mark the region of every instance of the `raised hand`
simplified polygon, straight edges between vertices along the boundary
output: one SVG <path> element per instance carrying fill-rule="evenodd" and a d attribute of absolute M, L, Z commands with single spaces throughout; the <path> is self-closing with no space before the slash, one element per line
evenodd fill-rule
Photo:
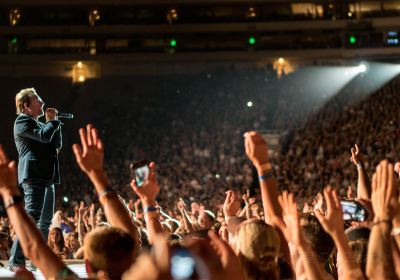
<path fill-rule="evenodd" d="M 245 142 L 245 149 L 247 157 L 251 160 L 256 167 L 258 167 L 264 164 L 269 163 L 268 151 L 268 147 L 267 143 L 264 139 L 259 133 L 254 131 L 249 131 L 251 132 L 247 132 L 244 134 Z"/>
<path fill-rule="evenodd" d="M 328 187 L 324 189 L 324 195 L 326 203 L 327 209 L 325 216 L 319 209 L 314 212 L 317 218 L 325 231 L 332 236 L 336 236 L 344 232 L 344 228 L 343 213 L 340 202 L 340 199 L 336 191 L 331 188 L 333 187 Z"/>
<path fill-rule="evenodd" d="M 315 199 L 316 199 L 316 203 L 314 207 L 313 211 L 319 210 L 319 211 L 323 212 L 324 206 L 324 201 L 323 196 L 319 191 L 318 193 Z"/>
<path fill-rule="evenodd" d="M 95 207 L 94 203 L 92 203 L 89 208 L 90 210 L 90 215 L 94 215 L 95 213 Z"/>
<path fill-rule="evenodd" d="M 182 211 L 186 209 L 186 205 L 183 199 L 181 197 L 178 202 L 177 206 L 180 212 L 181 211 Z"/>
<path fill-rule="evenodd" d="M 85 205 L 83 201 L 81 201 L 78 209 L 78 213 L 82 216 L 83 216 L 86 210 Z"/>
<path fill-rule="evenodd" d="M 225 217 L 232 216 L 236 216 L 237 213 L 240 207 L 240 199 L 239 195 L 235 192 L 231 190 L 228 190 L 226 193 L 226 198 L 223 206 L 223 210 Z"/>
<path fill-rule="evenodd" d="M 354 196 L 353 190 L 351 186 L 348 186 L 346 191 L 346 195 L 347 199 L 352 199 L 356 198 Z"/>
<path fill-rule="evenodd" d="M 17 183 L 16 162 L 14 161 L 10 161 L 7 156 L 1 144 L 0 146 L 0 191 L 1 193 L 6 192 L 18 193 Z"/>
<path fill-rule="evenodd" d="M 285 190 L 278 198 L 280 204 L 282 209 L 283 219 L 276 217 L 270 221 L 281 230 L 284 235 L 285 239 L 290 242 L 297 247 L 301 247 L 305 244 L 305 240 L 300 226 L 298 213 L 297 206 L 293 193 L 289 193 Z"/>
<path fill-rule="evenodd" d="M 146 201 L 148 202 L 155 203 L 156 198 L 160 190 L 159 185 L 158 186 L 155 170 L 156 166 L 154 162 L 150 162 L 149 167 L 150 171 L 148 179 L 139 187 L 137 187 L 135 179 L 131 181 L 131 186 L 134 191 L 139 197 L 142 201 Z"/>
<path fill-rule="evenodd" d="M 395 214 L 398 207 L 398 193 L 396 180 L 394 174 L 394 169 L 393 165 L 386 160 L 382 160 L 378 165 L 374 174 L 372 178 L 372 192 L 371 199 L 373 208 L 375 215 L 375 220 L 391 220 Z"/>
<path fill-rule="evenodd" d="M 354 147 L 351 148 L 351 156 L 350 161 L 354 163 L 356 165 L 357 165 L 361 164 L 361 160 L 359 152 L 359 148 L 357 144 L 355 144 Z"/>
<path fill-rule="evenodd" d="M 82 171 L 89 175 L 97 171 L 103 171 L 104 151 L 103 144 L 101 140 L 98 135 L 97 129 L 90 124 L 86 125 L 86 131 L 83 127 L 79 129 L 81 144 L 82 145 L 76 144 L 73 145 L 73 149 L 77 162 L 79 166 Z"/>

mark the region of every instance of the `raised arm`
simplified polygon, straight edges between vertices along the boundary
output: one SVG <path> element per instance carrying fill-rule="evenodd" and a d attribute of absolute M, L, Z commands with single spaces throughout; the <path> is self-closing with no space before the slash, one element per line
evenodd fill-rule
<path fill-rule="evenodd" d="M 194 229 L 193 225 L 188 214 L 186 210 L 186 206 L 185 202 L 181 199 L 180 199 L 177 206 L 178 206 L 178 210 L 179 210 L 181 214 L 184 227 L 185 231 L 188 233 L 193 231 Z"/>
<path fill-rule="evenodd" d="M 393 225 L 392 234 L 394 238 L 395 242 L 397 246 L 397 254 L 400 255 L 400 210 L 399 212 L 398 210 L 393 219 Z M 400 174 L 400 162 L 397 162 L 394 169 L 397 176 L 399 176 Z M 400 195 L 398 199 L 398 204 L 400 204 Z M 400 256 L 399 255 L 398 260 L 400 260 Z M 395 266 L 398 267 L 400 270 L 400 266 Z"/>
<path fill-rule="evenodd" d="M 73 275 L 73 274 L 47 245 L 41 233 L 32 220 L 26 213 L 23 207 L 21 195 L 16 183 L 16 174 L 15 161 L 10 162 L 7 157 L 1 145 L 0 146 L 0 194 L 3 199 L 10 223 L 11 223 L 19 239 L 24 253 L 26 257 L 30 258 L 33 263 L 38 267 L 47 280 L 51 278 L 55 279 L 61 276 Z"/>
<path fill-rule="evenodd" d="M 343 268 L 343 279 L 364 279 L 361 269 L 354 260 L 355 260 L 348 242 L 348 240 L 344 232 L 344 228 L 343 213 L 341 206 L 339 197 L 335 190 L 329 187 L 324 190 L 324 195 L 327 207 L 326 216 L 320 210 L 316 210 L 315 214 L 317 218 L 326 232 L 330 235 L 335 243 L 337 249 L 340 256 L 341 264 Z"/>
<path fill-rule="evenodd" d="M 237 192 L 230 190 L 226 191 L 226 196 L 225 201 L 223 206 L 223 210 L 225 221 L 226 222 L 228 231 L 232 234 L 235 234 L 240 225 L 242 221 L 236 214 L 240 208 L 240 198 Z"/>
<path fill-rule="evenodd" d="M 305 239 L 304 235 L 301 228 L 297 208 L 297 204 L 292 193 L 289 194 L 287 191 L 284 191 L 280 197 L 279 195 L 279 202 L 283 210 L 284 218 L 280 218 L 276 217 L 274 220 L 274 224 L 280 229 L 288 243 L 290 242 L 297 249 L 302 260 L 303 265 L 307 280 L 319 280 L 324 279 L 322 267 L 319 264 L 315 253 Z M 300 275 L 296 275 L 296 278 L 300 278 Z"/>
<path fill-rule="evenodd" d="M 351 155 L 352 153 L 350 160 L 356 165 L 358 174 L 357 193 L 357 198 L 368 199 L 370 199 L 371 195 L 371 188 L 370 183 L 368 179 L 362 159 L 360 155 L 359 148 L 357 144 L 355 144 L 355 146 L 351 148 Z"/>
<path fill-rule="evenodd" d="M 370 235 L 368 249 L 366 272 L 369 280 L 380 279 L 397 279 L 392 254 L 391 232 L 392 226 L 392 220 L 395 214 L 399 209 L 399 204 L 397 203 L 398 195 L 397 184 L 395 178 L 393 165 L 384 160 L 377 167 L 372 179 L 372 192 L 371 199 L 375 216 Z"/>
<path fill-rule="evenodd" d="M 138 247 L 140 239 L 138 229 L 133 223 L 129 215 L 124 206 L 118 197 L 117 193 L 109 186 L 109 180 L 103 167 L 104 153 L 103 143 L 99 137 L 96 129 L 89 123 L 84 130 L 82 127 L 79 131 L 81 144 L 73 144 L 73 150 L 78 164 L 80 168 L 89 178 L 93 184 L 99 197 L 101 203 L 104 209 L 105 215 L 112 226 L 120 229 L 131 234 L 131 235 L 135 240 Z"/>
<path fill-rule="evenodd" d="M 158 234 L 163 233 L 163 229 L 159 220 L 159 214 L 156 207 L 156 197 L 160 190 L 156 177 L 155 168 L 156 167 L 154 162 L 151 162 L 149 166 L 150 170 L 149 178 L 141 187 L 137 187 L 135 180 L 131 180 L 131 187 L 139 197 L 141 199 L 143 208 L 144 216 L 146 222 L 146 226 L 148 237 L 149 243 L 152 244 L 155 236 Z"/>
<path fill-rule="evenodd" d="M 260 134 L 254 131 L 244 133 L 244 137 L 245 149 L 247 157 L 251 160 L 257 171 L 261 190 L 262 201 L 266 223 L 273 225 L 272 221 L 278 218 L 282 219 L 282 210 L 278 200 L 278 192 L 276 179 L 273 175 L 272 167 L 269 160 L 268 153 L 268 146 L 266 142 Z M 281 252 L 286 261 L 290 262 L 290 254 L 288 246 L 280 232 L 281 238 Z"/>
<path fill-rule="evenodd" d="M 268 146 L 266 142 L 260 134 L 254 131 L 245 133 L 245 148 L 247 156 L 252 162 L 256 169 L 259 177 L 259 181 L 261 190 L 262 199 L 266 222 L 270 224 L 270 219 L 276 216 L 282 218 L 282 211 L 277 199 L 278 197 L 277 182 L 273 174 L 272 166 L 270 163 L 268 155 Z"/>

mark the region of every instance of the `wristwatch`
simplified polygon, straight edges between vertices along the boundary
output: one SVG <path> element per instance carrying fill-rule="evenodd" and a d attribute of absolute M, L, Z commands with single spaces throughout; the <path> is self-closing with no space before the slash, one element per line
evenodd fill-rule
<path fill-rule="evenodd" d="M 4 201 L 4 205 L 5 209 L 7 209 L 15 204 L 22 202 L 23 202 L 23 197 L 20 195 L 14 195 L 8 198 L 8 199 Z"/>

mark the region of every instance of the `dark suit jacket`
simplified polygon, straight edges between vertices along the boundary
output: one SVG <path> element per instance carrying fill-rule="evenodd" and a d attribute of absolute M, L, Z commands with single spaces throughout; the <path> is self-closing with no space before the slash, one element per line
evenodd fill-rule
<path fill-rule="evenodd" d="M 59 184 L 60 182 L 58 155 L 57 149 L 62 147 L 61 125 L 60 121 L 56 120 L 45 123 L 40 122 L 25 114 L 20 114 L 16 119 L 14 125 L 14 136 L 16 147 L 19 153 L 18 172 L 18 183 L 21 184 L 22 182 L 31 183 L 52 183 Z"/>

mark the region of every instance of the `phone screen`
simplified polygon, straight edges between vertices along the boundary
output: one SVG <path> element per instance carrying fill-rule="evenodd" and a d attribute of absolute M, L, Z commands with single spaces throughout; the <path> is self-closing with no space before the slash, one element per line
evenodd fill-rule
<path fill-rule="evenodd" d="M 366 210 L 358 203 L 354 201 L 341 201 L 341 205 L 343 210 L 343 219 L 346 221 L 365 221 L 367 214 Z"/>
<path fill-rule="evenodd" d="M 171 258 L 171 275 L 173 279 L 180 280 L 189 279 L 194 275 L 196 267 L 196 261 L 192 254 L 186 249 L 184 248 L 177 248 L 173 250 Z"/>
<path fill-rule="evenodd" d="M 135 169 L 134 170 L 135 179 L 137 187 L 141 187 L 148 178 L 149 176 L 150 171 L 148 165 L 144 165 L 144 166 L 139 167 Z"/>

